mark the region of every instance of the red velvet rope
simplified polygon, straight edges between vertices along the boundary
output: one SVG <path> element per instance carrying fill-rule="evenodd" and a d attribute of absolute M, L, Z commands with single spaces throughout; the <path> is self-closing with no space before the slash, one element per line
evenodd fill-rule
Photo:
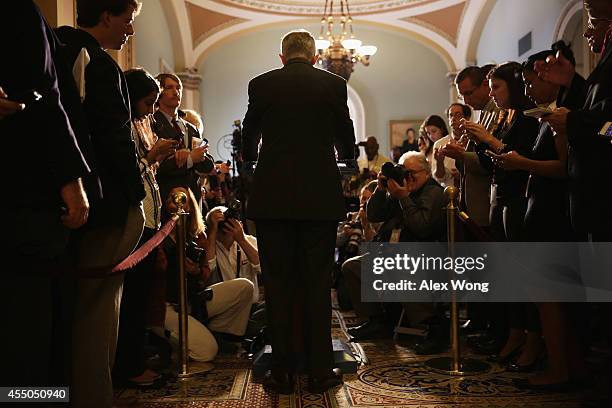
<path fill-rule="evenodd" d="M 157 233 L 130 255 L 112 269 L 111 274 L 114 273 L 120 272 L 133 267 L 140 262 L 151 253 L 154 249 L 160 245 L 163 240 L 167 237 L 174 227 L 176 223 L 176 218 L 172 218 L 167 222 L 164 225 Z"/>
<path fill-rule="evenodd" d="M 157 233 L 135 251 L 117 265 L 113 267 L 75 268 L 62 265 L 58 268 L 54 268 L 54 275 L 59 276 L 68 273 L 73 273 L 81 277 L 88 278 L 102 278 L 131 269 L 140 262 L 162 243 L 176 225 L 177 218 L 176 216 L 167 221 Z"/>

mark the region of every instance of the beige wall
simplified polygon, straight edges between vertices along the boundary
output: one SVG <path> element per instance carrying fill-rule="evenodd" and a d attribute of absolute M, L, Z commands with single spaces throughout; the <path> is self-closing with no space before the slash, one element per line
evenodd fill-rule
<path fill-rule="evenodd" d="M 349 82 L 359 95 L 364 105 L 366 122 L 366 134 L 374 135 L 380 140 L 381 151 L 386 154 L 389 149 L 389 121 L 399 119 L 421 119 L 432 113 L 442 114 L 449 103 L 449 86 L 446 77 L 447 69 L 441 58 L 431 50 L 402 35 L 371 27 L 355 25 L 355 34 L 365 42 L 377 45 L 380 51 L 373 58 L 370 67 L 357 66 Z M 281 66 L 278 56 L 280 39 L 285 32 L 296 27 L 288 26 L 284 28 L 272 28 L 235 39 L 214 50 L 198 69 L 203 78 L 201 89 L 201 105 L 205 123 L 205 135 L 211 142 L 211 153 L 226 159 L 231 146 L 219 141 L 223 135 L 231 133 L 233 120 L 243 118 L 247 107 L 247 91 L 248 81 L 255 76 L 268 70 Z M 305 29 L 318 31 L 318 26 L 314 25 Z"/>

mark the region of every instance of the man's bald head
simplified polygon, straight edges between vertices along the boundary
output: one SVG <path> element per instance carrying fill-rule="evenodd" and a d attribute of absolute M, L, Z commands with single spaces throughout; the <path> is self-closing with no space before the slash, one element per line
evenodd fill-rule
<path fill-rule="evenodd" d="M 377 153 L 378 155 L 379 145 L 375 136 L 370 136 L 366 139 L 365 148 L 366 155 L 368 159 L 368 160 L 372 160 L 376 157 Z"/>

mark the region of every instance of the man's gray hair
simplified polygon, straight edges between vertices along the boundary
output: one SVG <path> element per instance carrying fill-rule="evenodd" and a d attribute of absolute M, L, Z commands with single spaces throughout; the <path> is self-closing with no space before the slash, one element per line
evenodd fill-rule
<path fill-rule="evenodd" d="M 407 159 L 413 159 L 419 164 L 422 169 L 426 170 L 427 173 L 431 173 L 431 167 L 429 163 L 426 158 L 425 154 L 421 152 L 410 151 L 403 154 L 397 162 L 403 165 Z"/>
<path fill-rule="evenodd" d="M 310 60 L 316 53 L 315 40 L 311 33 L 304 29 L 300 29 L 289 32 L 282 38 L 281 45 L 281 53 L 286 60 L 298 57 L 306 58 Z"/>

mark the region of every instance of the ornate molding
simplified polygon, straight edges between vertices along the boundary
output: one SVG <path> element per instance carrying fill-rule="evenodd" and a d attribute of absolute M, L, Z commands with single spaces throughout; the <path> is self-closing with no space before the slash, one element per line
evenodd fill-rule
<path fill-rule="evenodd" d="M 275 14 L 302 16 L 319 16 L 323 14 L 323 1 L 303 0 L 213 0 L 219 3 L 243 9 Z M 359 15 L 385 12 L 410 8 L 434 2 L 439 0 L 354 0 L 350 2 L 351 12 L 353 16 Z"/>
<path fill-rule="evenodd" d="M 199 91 L 202 80 L 202 76 L 197 73 L 199 69 L 191 67 L 187 67 L 184 71 L 174 73 L 181 79 L 181 81 L 184 89 L 189 90 L 195 91 Z"/>

